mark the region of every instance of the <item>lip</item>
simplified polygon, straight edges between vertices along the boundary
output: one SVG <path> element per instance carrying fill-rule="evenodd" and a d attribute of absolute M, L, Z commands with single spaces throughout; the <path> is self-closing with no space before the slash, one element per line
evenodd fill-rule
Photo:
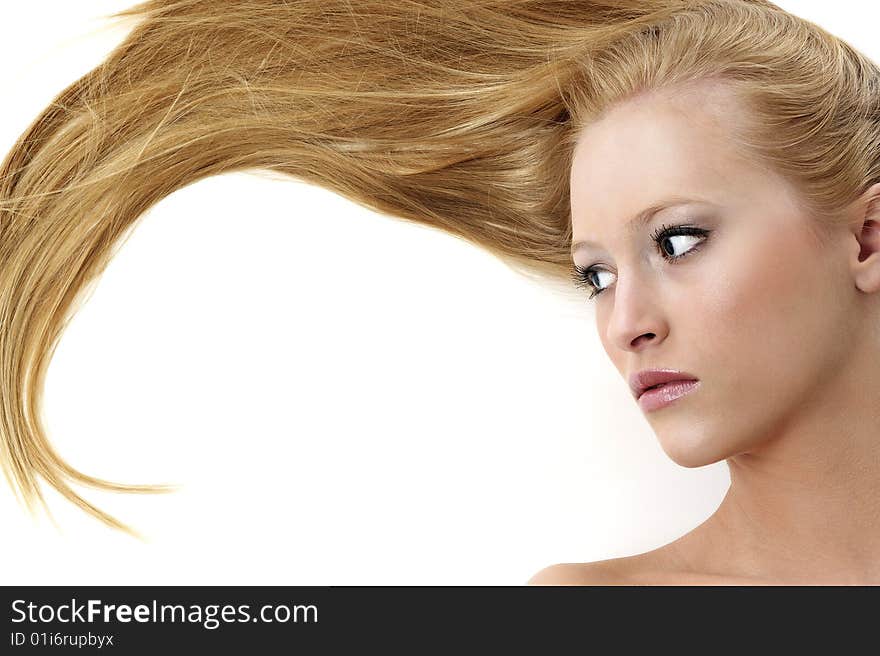
<path fill-rule="evenodd" d="M 647 390 L 639 396 L 638 403 L 643 412 L 648 412 L 660 409 L 665 407 L 694 390 L 700 383 L 696 380 L 676 380 L 659 388 Z"/>
<path fill-rule="evenodd" d="M 698 378 L 690 373 L 672 369 L 646 369 L 635 373 L 631 376 L 629 382 L 634 398 L 640 399 L 648 388 L 658 385 L 672 383 L 676 381 L 685 382 L 698 382 Z"/>

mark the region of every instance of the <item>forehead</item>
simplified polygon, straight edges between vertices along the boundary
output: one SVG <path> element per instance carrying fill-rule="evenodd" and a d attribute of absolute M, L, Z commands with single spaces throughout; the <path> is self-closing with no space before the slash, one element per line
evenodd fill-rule
<path fill-rule="evenodd" d="M 612 107 L 600 118 L 583 129 L 574 150 L 571 171 L 571 203 L 574 240 L 602 241 L 610 225 L 621 225 L 645 208 L 669 197 L 698 197 L 723 201 L 719 196 L 730 196 L 760 183 L 764 175 L 735 139 L 734 126 L 742 114 L 742 107 L 731 91 L 716 83 L 674 90 L 646 93 Z"/>

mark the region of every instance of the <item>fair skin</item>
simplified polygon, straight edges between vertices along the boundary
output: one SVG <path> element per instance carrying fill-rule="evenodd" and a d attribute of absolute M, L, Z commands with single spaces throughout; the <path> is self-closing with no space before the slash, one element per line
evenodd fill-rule
<path fill-rule="evenodd" d="M 671 368 L 688 372 L 700 379 L 699 387 L 673 404 L 644 414 L 668 457 L 683 467 L 700 467 L 724 460 L 729 465 L 731 486 L 716 512 L 694 530 L 671 543 L 644 554 L 586 564 L 568 563 L 547 567 L 529 580 L 529 584 L 770 584 L 880 584 L 880 292 L 880 184 L 872 186 L 848 208 L 847 221 L 821 232 L 798 203 L 796 188 L 735 145 L 732 127 L 745 110 L 724 84 L 704 82 L 674 93 L 645 92 L 613 107 L 581 132 L 570 171 L 573 244 L 588 239 L 596 244 L 573 251 L 575 265 L 602 269 L 588 278 L 605 291 L 593 298 L 598 334 L 605 352 L 623 377 L 644 368 Z M 703 202 L 672 206 L 630 235 L 622 226 L 639 211 L 671 196 L 698 197 Z M 650 234 L 659 227 L 686 223 L 711 231 L 706 238 L 670 235 L 657 245 Z M 662 252 L 683 256 L 674 263 L 663 259 Z"/>

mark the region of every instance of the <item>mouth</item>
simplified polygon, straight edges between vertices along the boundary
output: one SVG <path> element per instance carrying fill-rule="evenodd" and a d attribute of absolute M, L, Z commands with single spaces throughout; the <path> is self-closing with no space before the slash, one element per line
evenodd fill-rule
<path fill-rule="evenodd" d="M 700 384 L 699 380 L 693 379 L 677 379 L 675 380 L 655 385 L 645 389 L 639 396 L 637 401 L 641 409 L 646 412 L 657 410 L 666 407 L 682 397 L 686 396 L 697 388 Z"/>
<path fill-rule="evenodd" d="M 645 388 L 639 395 L 638 399 L 643 395 L 648 392 L 666 387 L 673 385 L 684 383 L 693 383 L 697 382 L 697 379 L 682 378 L 662 383 Z"/>
<path fill-rule="evenodd" d="M 696 376 L 685 371 L 669 368 L 653 368 L 641 370 L 632 374 L 628 380 L 634 397 L 638 399 L 646 393 L 653 392 L 686 382 L 693 382 L 698 380 Z"/>

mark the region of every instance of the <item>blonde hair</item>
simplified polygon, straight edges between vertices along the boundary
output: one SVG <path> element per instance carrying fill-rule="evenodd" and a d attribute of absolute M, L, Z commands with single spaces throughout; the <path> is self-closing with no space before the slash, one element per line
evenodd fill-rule
<path fill-rule="evenodd" d="M 571 154 L 580 130 L 613 104 L 640 92 L 714 78 L 732 86 L 748 108 L 735 137 L 754 157 L 795 183 L 811 213 L 831 220 L 866 187 L 880 179 L 879 69 L 845 42 L 764 0 L 525 0 L 277 1 L 148 0 L 111 17 L 136 19 L 134 29 L 103 63 L 60 93 L 19 138 L 0 168 L 0 459 L 5 476 L 29 509 L 44 503 L 38 475 L 72 502 L 108 525 L 138 535 L 133 529 L 81 497 L 69 483 L 122 492 L 162 492 L 169 486 L 122 484 L 89 476 L 68 465 L 51 446 L 41 421 L 41 395 L 47 366 L 66 323 L 141 214 L 170 193 L 207 176 L 245 169 L 268 169 L 323 186 L 370 209 L 445 230 L 491 252 L 517 271 L 552 283 L 570 279 L 571 224 L 568 197 Z"/>

